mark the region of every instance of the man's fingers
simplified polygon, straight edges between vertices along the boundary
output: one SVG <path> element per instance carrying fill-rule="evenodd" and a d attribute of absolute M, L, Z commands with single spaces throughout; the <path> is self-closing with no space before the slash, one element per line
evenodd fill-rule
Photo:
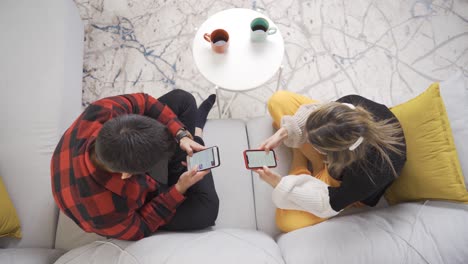
<path fill-rule="evenodd" d="M 186 149 L 187 154 L 191 157 L 192 157 L 193 153 L 193 151 L 191 147 L 189 145 Z"/>
<path fill-rule="evenodd" d="M 209 173 L 210 173 L 210 170 L 204 170 L 206 171 L 201 171 L 196 174 L 198 174 L 202 176 L 203 177 Z"/>
<path fill-rule="evenodd" d="M 190 171 L 189 174 L 189 175 L 193 177 L 198 171 L 198 167 L 197 166 L 193 166 Z"/>
<path fill-rule="evenodd" d="M 205 175 L 206 176 L 210 171 L 208 170 L 206 171 L 202 171 L 195 174 L 192 178 L 192 179 L 194 182 L 195 183 L 203 179 Z"/>
<path fill-rule="evenodd" d="M 192 141 L 191 144 L 191 148 L 196 151 L 200 151 L 206 149 L 206 147 L 197 143 L 198 142 Z"/>

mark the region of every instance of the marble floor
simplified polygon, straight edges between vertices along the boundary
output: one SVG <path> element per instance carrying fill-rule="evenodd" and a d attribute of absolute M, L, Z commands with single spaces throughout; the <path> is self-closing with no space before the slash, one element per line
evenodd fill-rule
<path fill-rule="evenodd" d="M 83 106 L 105 96 L 143 91 L 157 97 L 173 89 L 179 88 L 191 92 L 199 102 L 213 92 L 215 87 L 201 75 L 194 64 L 192 53 L 192 42 L 197 29 L 208 17 L 222 10 L 233 8 L 251 8 L 263 13 L 276 23 L 285 41 L 284 68 L 281 89 L 290 90 L 321 100 L 333 100 L 350 93 L 356 93 L 389 105 L 397 104 L 422 92 L 430 83 L 445 79 L 460 69 L 468 82 L 468 0 L 272 0 L 268 1 L 242 0 L 221 1 L 207 0 L 75 0 L 85 25 L 85 52 L 83 84 Z M 272 78 L 269 82 L 255 90 L 240 95 L 232 105 L 231 117 L 244 119 L 265 114 L 265 103 L 276 87 L 276 78 Z M 216 107 L 209 116 L 215 119 L 218 115 Z M 230 94 L 224 92 L 220 99 L 225 102 Z"/>

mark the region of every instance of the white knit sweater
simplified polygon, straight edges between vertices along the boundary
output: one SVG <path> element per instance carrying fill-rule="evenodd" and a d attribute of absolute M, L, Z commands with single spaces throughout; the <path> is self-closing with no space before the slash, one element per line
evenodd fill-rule
<path fill-rule="evenodd" d="M 326 218 L 334 216 L 340 213 L 333 210 L 330 205 L 328 188 L 327 184 L 312 176 L 304 174 L 300 175 L 290 175 L 282 177 L 280 182 L 273 191 L 272 196 L 273 201 L 276 207 L 283 209 L 306 211 L 322 218 Z"/>
<path fill-rule="evenodd" d="M 303 144 L 307 142 L 307 134 L 305 128 L 306 123 L 307 119 L 312 112 L 316 109 L 322 105 L 319 103 L 315 103 L 313 104 L 309 104 L 300 106 L 296 113 L 292 116 L 283 116 L 281 122 L 281 126 L 287 130 L 288 134 L 287 140 L 285 138 L 284 144 L 289 147 L 295 148 L 299 148 Z"/>
<path fill-rule="evenodd" d="M 275 205 L 279 208 L 284 209 L 305 211 L 313 214 L 319 217 L 326 218 L 334 216 L 339 213 L 333 210 L 330 205 L 330 201 L 328 189 L 328 185 L 316 178 L 305 174 L 300 175 L 290 175 L 282 177 L 280 182 L 273 191 L 272 198 Z M 316 103 L 314 104 L 302 105 L 293 116 L 284 116 L 281 121 L 281 125 L 288 131 L 288 137 L 284 140 L 285 145 L 294 148 L 298 148 L 303 144 L 307 142 L 307 134 L 305 128 L 306 121 L 311 112 L 318 108 L 322 104 Z"/>

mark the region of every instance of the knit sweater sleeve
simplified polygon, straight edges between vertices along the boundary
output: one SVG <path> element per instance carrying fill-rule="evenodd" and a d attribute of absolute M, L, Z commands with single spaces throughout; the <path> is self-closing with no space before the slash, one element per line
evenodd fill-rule
<path fill-rule="evenodd" d="M 306 121 L 310 114 L 321 105 L 317 103 L 312 104 L 301 105 L 294 115 L 287 115 L 283 116 L 281 122 L 281 126 L 285 128 L 288 133 L 288 137 L 285 139 L 284 144 L 289 147 L 296 148 L 300 147 L 303 144 L 307 142 L 307 134 L 305 129 Z"/>
<path fill-rule="evenodd" d="M 303 174 L 301 175 L 284 176 L 273 191 L 272 196 L 274 204 L 279 208 L 284 209 L 305 211 L 320 217 L 325 218 L 331 217 L 336 215 L 340 212 L 333 210 L 330 204 L 330 199 L 328 191 L 328 185 L 312 176 Z"/>

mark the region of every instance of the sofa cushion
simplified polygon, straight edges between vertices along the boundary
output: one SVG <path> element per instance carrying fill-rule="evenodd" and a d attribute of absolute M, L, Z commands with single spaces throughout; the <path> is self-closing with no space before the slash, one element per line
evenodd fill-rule
<path fill-rule="evenodd" d="M 468 190 L 468 140 L 466 140 L 468 137 L 468 85 L 466 85 L 462 72 L 458 71 L 457 73 L 445 81 L 440 83 L 440 93 L 445 105 L 452 133 L 459 159 L 465 182 L 465 186 Z"/>
<path fill-rule="evenodd" d="M 255 173 L 250 172 L 253 178 L 253 182 L 255 203 L 256 216 L 258 229 L 272 236 L 276 236 L 280 232 L 275 223 L 275 214 L 276 208 L 272 201 L 272 187 L 259 178 L 259 176 Z M 264 140 L 273 135 L 275 131 L 272 125 L 273 121 L 269 116 L 252 119 L 247 122 L 247 130 L 249 141 L 249 148 L 254 149 L 258 148 Z M 272 170 L 282 175 L 286 175 L 290 168 L 292 156 L 290 149 L 282 145 L 275 150 L 278 161 L 278 166 Z"/>
<path fill-rule="evenodd" d="M 389 188 L 385 195 L 390 204 L 406 201 L 410 201 L 430 199 L 450 200 L 462 202 L 468 202 L 468 193 L 466 189 L 452 134 L 450 125 L 443 101 L 440 95 L 439 84 L 435 83 L 424 92 L 412 100 L 390 109 L 399 120 L 404 132 L 407 146 L 407 160 L 400 176 Z"/>
<path fill-rule="evenodd" d="M 111 239 L 104 241 L 95 241 L 69 251 L 59 258 L 55 263 L 58 264 L 82 264 L 90 263 L 97 264 L 140 264 L 136 258 L 125 249 L 134 242 Z"/>
<path fill-rule="evenodd" d="M 171 232 L 161 232 L 136 242 L 126 242 L 113 240 L 105 241 L 97 241 L 80 248 L 75 249 L 67 253 L 58 260 L 56 264 L 66 263 L 70 264 L 77 263 L 83 264 L 90 263 L 98 263 L 102 264 L 111 263 L 142 264 L 149 263 L 154 264 L 163 263 L 167 264 L 192 263 L 237 263 L 253 264 L 262 263 L 270 263 L 279 264 L 284 263 L 277 245 L 274 240 L 265 234 L 254 230 L 230 229 L 216 229 L 181 233 Z"/>
<path fill-rule="evenodd" d="M 0 1 L 0 30 L 2 37 L 10 41 L 0 41 L 0 82 L 2 94 L 0 108 L 0 123 L 2 124 L 0 142 L 0 172 L 21 221 L 22 239 L 0 238 L 0 247 L 34 247 L 53 248 L 58 211 L 51 193 L 50 172 L 50 161 L 52 153 L 63 132 L 81 112 L 83 44 L 83 25 L 76 6 L 72 1 L 57 1 L 45 0 L 40 3 L 36 1 Z M 39 20 L 41 25 L 41 30 L 37 30 Z"/>
<path fill-rule="evenodd" d="M 245 167 L 243 156 L 243 151 L 248 148 L 247 136 L 244 122 L 240 120 L 208 120 L 204 132 L 204 137 L 206 146 L 219 146 L 221 167 L 214 168 L 212 172 L 217 192 L 220 202 L 219 214 L 216 223 L 216 227 L 243 228 L 256 229 L 256 224 L 253 197 L 253 191 L 251 174 Z"/>
<path fill-rule="evenodd" d="M 20 223 L 15 209 L 12 203 L 5 186 L 0 175 L 0 237 L 7 236 L 18 238 L 21 238 L 21 234 Z"/>
<path fill-rule="evenodd" d="M 465 263 L 468 258 L 468 252 L 465 247 L 468 243 L 468 227 L 466 223 L 468 219 L 468 205 L 437 201 L 428 201 L 424 203 L 406 203 L 387 208 L 350 216 L 344 216 L 332 219 L 315 226 L 305 228 L 282 235 L 278 240 L 285 262 L 297 264 L 306 263 L 443 263 Z"/>
<path fill-rule="evenodd" d="M 70 250 L 78 247 L 83 246 L 94 241 L 103 240 L 107 239 L 94 233 L 88 233 L 84 231 L 72 220 L 66 215 L 62 212 L 59 212 L 59 217 L 57 227 L 55 244 L 55 248 L 66 250 Z"/>
<path fill-rule="evenodd" d="M 64 252 L 63 250 L 51 249 L 27 248 L 18 248 L 14 249 L 0 249 L 0 263 L 5 264 L 49 264 L 55 262 Z"/>

